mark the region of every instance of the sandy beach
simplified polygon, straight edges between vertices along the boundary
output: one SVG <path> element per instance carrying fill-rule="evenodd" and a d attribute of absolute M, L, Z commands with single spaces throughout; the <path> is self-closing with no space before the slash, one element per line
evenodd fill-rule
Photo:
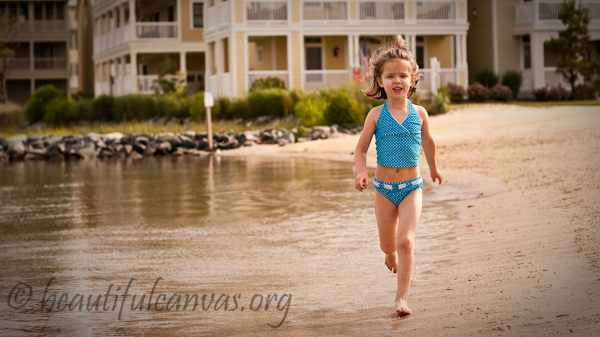
<path fill-rule="evenodd" d="M 383 320 L 361 320 L 362 312 L 344 317 L 344 324 L 337 321 L 313 327 L 306 334 L 336 335 L 345 332 L 360 335 L 442 336 L 489 335 L 542 336 L 566 335 L 600 336 L 600 122 L 600 108 L 596 106 L 527 107 L 494 104 L 461 106 L 444 115 L 431 117 L 431 129 L 437 144 L 438 166 L 444 175 L 444 184 L 430 188 L 454 188 L 476 197 L 455 201 L 460 213 L 457 228 L 459 238 L 457 260 L 440 270 L 436 277 L 412 286 L 409 301 L 414 314 L 403 318 L 394 317 L 390 303 L 389 319 L 384 311 L 369 314 L 382 315 Z M 346 136 L 339 138 L 294 144 L 282 147 L 274 145 L 259 145 L 221 152 L 225 156 L 293 156 L 350 161 L 358 136 Z M 425 159 L 421 154 L 421 175 L 431 182 Z M 368 166 L 375 167 L 374 142 L 369 151 Z"/>

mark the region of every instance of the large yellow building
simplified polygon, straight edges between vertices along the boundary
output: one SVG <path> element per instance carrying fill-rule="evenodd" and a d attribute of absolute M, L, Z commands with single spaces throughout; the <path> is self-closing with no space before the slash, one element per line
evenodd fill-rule
<path fill-rule="evenodd" d="M 159 1 L 137 0 L 93 0 L 94 39 L 95 95 L 106 94 L 155 93 L 160 66 L 170 62 L 193 91 L 203 86 L 218 96 L 244 96 L 255 79 L 272 76 L 281 78 L 289 89 L 309 90 L 351 83 L 356 72 L 364 70 L 364 59 L 367 52 L 402 32 L 416 56 L 426 76 L 420 88 L 427 93 L 430 88 L 430 61 L 439 65 L 439 83 L 456 82 L 466 86 L 468 77 L 466 58 L 467 10 L 466 0 L 384 0 L 376 1 L 354 0 L 339 1 L 271 0 L 252 1 L 248 0 L 169 0 Z"/>

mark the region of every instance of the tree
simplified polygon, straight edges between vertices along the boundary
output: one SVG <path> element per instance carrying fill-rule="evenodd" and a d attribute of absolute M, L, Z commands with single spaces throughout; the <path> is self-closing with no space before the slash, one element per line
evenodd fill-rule
<path fill-rule="evenodd" d="M 561 11 L 559 13 L 559 18 L 567 27 L 563 30 L 559 32 L 559 37 L 550 39 L 544 43 L 550 50 L 558 55 L 557 68 L 557 72 L 563 76 L 570 84 L 572 93 L 571 97 L 575 97 L 575 83 L 580 75 L 587 78 L 592 68 L 590 62 L 586 59 L 590 37 L 588 32 L 589 16 L 588 8 L 576 7 L 575 0 L 564 1 Z"/>
<path fill-rule="evenodd" d="M 11 36 L 13 26 L 16 21 L 16 17 L 8 19 L 5 17 L 0 17 L 0 29 L 3 33 L 3 35 L 0 39 L 0 103 L 7 102 L 6 85 L 5 72 L 14 55 L 14 51 L 13 46 L 8 42 L 10 34 Z"/>

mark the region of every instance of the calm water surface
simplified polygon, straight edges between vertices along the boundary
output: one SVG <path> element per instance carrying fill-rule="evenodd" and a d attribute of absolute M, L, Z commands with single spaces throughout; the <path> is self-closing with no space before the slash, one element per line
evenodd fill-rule
<path fill-rule="evenodd" d="M 360 193 L 353 189 L 354 172 L 351 163 L 293 159 L 233 158 L 153 158 L 136 161 L 27 162 L 0 165 L 0 256 L 2 263 L 0 286 L 0 335 L 230 335 L 304 332 L 309 335 L 312 328 L 325 324 L 338 325 L 345 321 L 344 313 L 359 313 L 368 317 L 370 308 L 392 308 L 396 278 L 384 268 L 373 211 L 373 189 Z M 424 208 L 416 239 L 416 267 L 413 286 L 434 276 L 438 267 L 451 261 L 454 254 L 456 211 L 450 202 L 458 196 L 449 191 L 435 188 L 425 179 Z"/>

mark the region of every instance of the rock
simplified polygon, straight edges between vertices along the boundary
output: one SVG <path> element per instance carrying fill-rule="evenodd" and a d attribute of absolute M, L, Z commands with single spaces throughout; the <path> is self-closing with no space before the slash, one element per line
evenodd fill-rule
<path fill-rule="evenodd" d="M 109 133 L 104 135 L 104 138 L 107 142 L 118 143 L 123 139 L 123 134 L 118 132 L 112 132 L 114 133 Z"/>
<path fill-rule="evenodd" d="M 160 143 L 157 148 L 155 152 L 156 155 L 167 155 L 171 152 L 172 148 L 171 143 L 167 141 L 163 141 L 165 142 Z"/>
<path fill-rule="evenodd" d="M 0 162 L 8 162 L 10 159 L 9 155 L 6 153 L 2 151 L 0 151 Z"/>
<path fill-rule="evenodd" d="M 255 125 L 262 125 L 266 124 L 270 122 L 275 118 L 269 115 L 262 115 L 255 119 L 253 123 Z"/>
<path fill-rule="evenodd" d="M 134 151 L 134 153 L 133 151 L 129 157 L 130 158 L 135 159 L 133 160 L 137 159 L 140 159 L 144 157 L 139 153 Z"/>
<path fill-rule="evenodd" d="M 159 142 L 157 143 L 171 142 L 174 138 L 174 134 L 170 132 L 166 132 L 168 133 L 160 133 L 156 135 L 156 140 Z"/>
<path fill-rule="evenodd" d="M 278 129 L 276 134 L 277 138 L 277 140 L 282 139 L 286 140 L 289 143 L 294 143 L 295 141 L 295 137 L 293 133 L 285 129 Z"/>
<path fill-rule="evenodd" d="M 16 143 L 20 142 L 21 143 L 25 143 L 27 140 L 27 136 L 25 135 L 16 135 L 5 139 L 9 146 L 12 143 Z"/>
<path fill-rule="evenodd" d="M 266 144 L 272 144 L 276 142 L 276 136 L 273 131 L 275 131 L 271 129 L 265 129 L 260 132 L 260 142 Z"/>
<path fill-rule="evenodd" d="M 230 149 L 239 147 L 239 143 L 238 141 L 233 134 L 222 134 L 224 135 L 220 135 L 217 139 L 216 146 L 219 149 Z"/>
<path fill-rule="evenodd" d="M 25 160 L 40 160 L 45 158 L 44 155 L 36 153 L 28 153 L 22 158 Z"/>
<path fill-rule="evenodd" d="M 101 135 L 98 134 L 93 132 L 91 132 L 86 134 L 84 139 L 88 141 L 94 142 L 94 143 L 101 139 Z"/>
<path fill-rule="evenodd" d="M 178 147 L 175 151 L 170 154 L 173 156 L 181 156 L 185 155 L 187 151 L 186 149 L 182 147 Z"/>
<path fill-rule="evenodd" d="M 77 153 L 80 158 L 85 159 L 91 159 L 96 157 L 96 153 L 93 144 L 87 144 L 87 145 L 79 149 L 78 149 Z"/>
<path fill-rule="evenodd" d="M 143 155 L 153 155 L 155 154 L 158 147 L 159 146 L 155 143 L 151 142 L 151 144 L 150 142 L 144 151 L 143 150 Z"/>
<path fill-rule="evenodd" d="M 312 140 L 321 139 L 326 139 L 330 136 L 331 131 L 330 127 L 326 126 L 315 126 L 312 131 L 311 134 L 311 138 Z"/>
<path fill-rule="evenodd" d="M 131 155 L 133 150 L 133 146 L 129 144 L 126 144 L 123 146 L 124 152 L 127 156 Z"/>
<path fill-rule="evenodd" d="M 23 159 L 26 153 L 26 150 L 23 139 L 22 137 L 18 138 L 10 137 L 8 140 L 8 144 L 7 153 L 11 159 L 12 160 L 18 160 Z"/>
<path fill-rule="evenodd" d="M 284 146 L 291 143 L 288 139 L 283 138 L 279 138 L 277 141 L 279 146 Z"/>
<path fill-rule="evenodd" d="M 243 132 L 243 137 L 244 135 L 245 139 L 244 143 L 248 141 L 256 143 L 260 143 L 261 139 L 261 132 L 259 131 L 247 131 Z"/>
<path fill-rule="evenodd" d="M 196 156 L 207 156 L 211 153 L 207 151 L 205 151 L 194 149 L 188 149 L 190 150 L 186 150 L 186 154 Z"/>

